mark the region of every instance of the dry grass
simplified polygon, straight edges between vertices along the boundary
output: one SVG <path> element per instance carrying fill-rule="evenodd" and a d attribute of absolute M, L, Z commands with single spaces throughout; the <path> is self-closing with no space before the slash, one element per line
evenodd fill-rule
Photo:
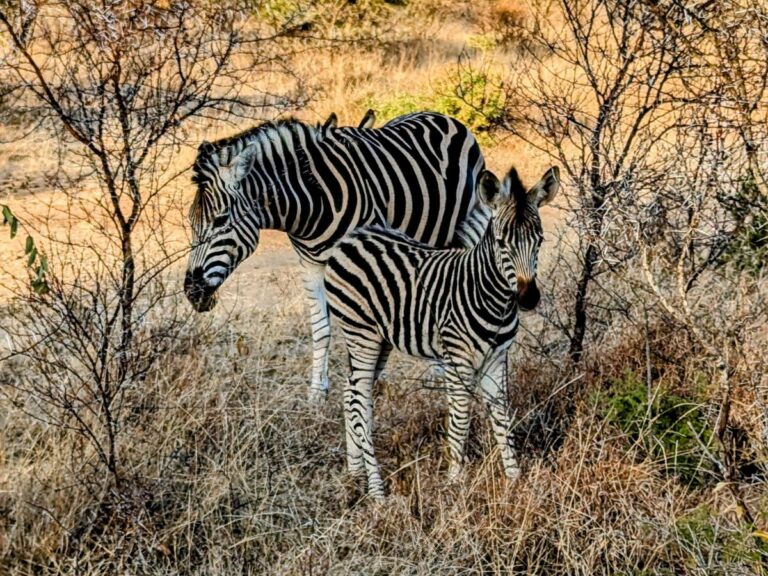
<path fill-rule="evenodd" d="M 392 496 L 381 506 L 364 500 L 345 474 L 340 388 L 346 371 L 339 339 L 332 355 L 332 392 L 326 406 L 317 410 L 305 404 L 309 342 L 301 299 L 297 295 L 272 312 L 250 310 L 198 326 L 180 341 L 141 387 L 132 391 L 121 437 L 124 473 L 130 484 L 116 503 L 81 481 L 90 476 L 95 459 L 77 436 L 25 417 L 25 398 L 9 398 L 0 425 L 1 564 L 9 573 L 366 574 L 519 574 L 672 573 L 736 573 L 754 566 L 755 545 L 741 527 L 736 506 L 723 489 L 686 487 L 604 421 L 591 395 L 603 382 L 642 361 L 642 341 L 630 342 L 611 353 L 624 361 L 590 368 L 577 386 L 549 396 L 562 385 L 561 375 L 541 362 L 520 359 L 514 391 L 520 422 L 524 477 L 512 486 L 504 478 L 484 418 L 475 418 L 468 470 L 460 484 L 446 484 L 443 459 L 444 401 L 439 391 L 430 389 L 423 364 L 396 355 L 376 403 L 376 444 Z M 536 432 L 542 422 L 564 422 L 556 440 Z M 749 488 L 748 502 L 761 510 L 762 487 Z M 705 509 L 718 533 L 710 539 L 707 521 L 695 515 Z"/>

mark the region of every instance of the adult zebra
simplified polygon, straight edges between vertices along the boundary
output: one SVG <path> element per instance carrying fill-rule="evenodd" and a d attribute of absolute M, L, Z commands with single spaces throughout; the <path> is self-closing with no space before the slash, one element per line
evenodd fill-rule
<path fill-rule="evenodd" d="M 470 398 L 477 380 L 489 413 L 506 474 L 513 479 L 520 472 L 511 443 L 508 408 L 506 355 L 518 328 L 518 307 L 524 310 L 536 307 L 540 296 L 536 283 L 537 263 L 542 234 L 539 206 L 552 200 L 559 187 L 559 170 L 553 167 L 536 186 L 526 191 L 513 167 L 501 187 L 494 174 L 484 171 L 477 188 L 481 197 L 493 210 L 493 216 L 482 240 L 472 248 L 440 250 L 419 243 L 391 229 L 365 228 L 355 231 L 338 245 L 327 265 L 326 284 L 331 312 L 339 319 L 346 341 L 351 373 L 344 394 L 348 470 L 354 475 L 367 473 L 368 491 L 373 498 L 383 498 L 384 489 L 372 442 L 373 416 L 372 388 L 393 347 L 412 355 L 445 362 L 449 405 L 448 442 L 451 458 L 449 474 L 456 477 L 461 470 L 469 424 Z"/>
<path fill-rule="evenodd" d="M 400 117 L 377 129 L 337 127 L 334 115 L 322 126 L 310 126 L 295 120 L 284 120 L 262 125 L 230 138 L 201 145 L 192 172 L 199 189 L 189 214 L 194 238 L 184 284 L 186 295 L 197 311 L 209 311 L 215 304 L 216 291 L 237 266 L 257 248 L 261 228 L 285 230 L 302 262 L 306 290 L 310 301 L 313 347 L 313 363 L 310 396 L 316 400 L 324 397 L 328 389 L 327 366 L 330 326 L 323 282 L 324 266 L 335 243 L 359 226 L 378 224 L 393 227 L 420 241 L 436 247 L 477 242 L 486 226 L 490 212 L 475 201 L 476 180 L 485 162 L 476 140 L 466 127 L 454 119 L 434 113 L 416 113 Z"/>

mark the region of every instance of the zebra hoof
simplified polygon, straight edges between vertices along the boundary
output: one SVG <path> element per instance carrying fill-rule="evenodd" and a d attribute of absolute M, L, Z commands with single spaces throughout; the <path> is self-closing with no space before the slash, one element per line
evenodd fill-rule
<path fill-rule="evenodd" d="M 463 466 L 450 465 L 447 474 L 447 484 L 460 484 L 465 477 L 465 472 Z"/>
<path fill-rule="evenodd" d="M 386 502 L 387 498 L 385 492 L 383 488 L 377 489 L 369 489 L 367 496 L 370 501 L 376 506 L 381 506 Z"/>
<path fill-rule="evenodd" d="M 328 393 L 327 389 L 311 388 L 309 392 L 308 399 L 311 404 L 318 405 L 323 405 L 327 402 Z"/>
<path fill-rule="evenodd" d="M 505 474 L 507 478 L 511 483 L 517 480 L 521 477 L 521 469 L 518 467 L 513 467 L 505 469 Z"/>

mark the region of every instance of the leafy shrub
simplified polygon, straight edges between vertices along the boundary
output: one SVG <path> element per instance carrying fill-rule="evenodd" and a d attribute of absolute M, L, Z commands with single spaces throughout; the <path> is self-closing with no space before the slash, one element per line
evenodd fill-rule
<path fill-rule="evenodd" d="M 768 197 L 761 191 L 753 172 L 748 170 L 735 194 L 719 199 L 737 225 L 733 235 L 729 240 L 723 254 L 722 260 L 735 266 L 740 270 L 757 275 L 763 270 L 768 262 Z"/>
<path fill-rule="evenodd" d="M 676 545 L 684 550 L 691 558 L 693 564 L 700 566 L 705 562 L 722 567 L 756 562 L 760 560 L 761 554 L 755 545 L 755 541 L 746 528 L 737 528 L 726 524 L 716 511 L 706 504 L 702 504 L 680 517 L 675 524 L 677 534 Z"/>
<path fill-rule="evenodd" d="M 623 378 L 612 381 L 609 391 L 599 394 L 597 400 L 607 421 L 622 430 L 633 442 L 638 444 L 646 457 L 662 463 L 665 472 L 676 475 L 687 484 L 700 485 L 705 482 L 707 470 L 703 466 L 704 462 L 702 445 L 708 446 L 712 437 L 712 431 L 700 405 L 696 403 L 658 387 L 654 388 L 650 400 L 648 396 L 648 387 L 636 374 L 629 372 Z"/>
<path fill-rule="evenodd" d="M 444 114 L 456 118 L 470 128 L 482 143 L 488 138 L 484 136 L 505 119 L 506 95 L 500 77 L 488 67 L 478 70 L 465 66 L 460 66 L 455 72 L 437 81 L 433 90 L 428 93 L 419 93 L 401 92 L 385 98 L 374 96 L 368 98 L 362 107 L 375 109 L 383 122 L 404 114 L 428 110 Z"/>

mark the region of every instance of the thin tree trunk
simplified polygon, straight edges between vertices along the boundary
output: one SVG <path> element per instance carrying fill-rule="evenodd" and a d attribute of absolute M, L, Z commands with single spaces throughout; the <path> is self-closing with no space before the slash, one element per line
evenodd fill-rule
<path fill-rule="evenodd" d="M 593 277 L 594 267 L 597 260 L 597 249 L 595 245 L 590 243 L 587 248 L 582 273 L 577 286 L 576 298 L 574 314 L 574 328 L 570 339 L 569 356 L 573 362 L 579 362 L 583 354 L 583 342 L 586 334 L 587 318 L 587 297 L 589 285 Z"/>

